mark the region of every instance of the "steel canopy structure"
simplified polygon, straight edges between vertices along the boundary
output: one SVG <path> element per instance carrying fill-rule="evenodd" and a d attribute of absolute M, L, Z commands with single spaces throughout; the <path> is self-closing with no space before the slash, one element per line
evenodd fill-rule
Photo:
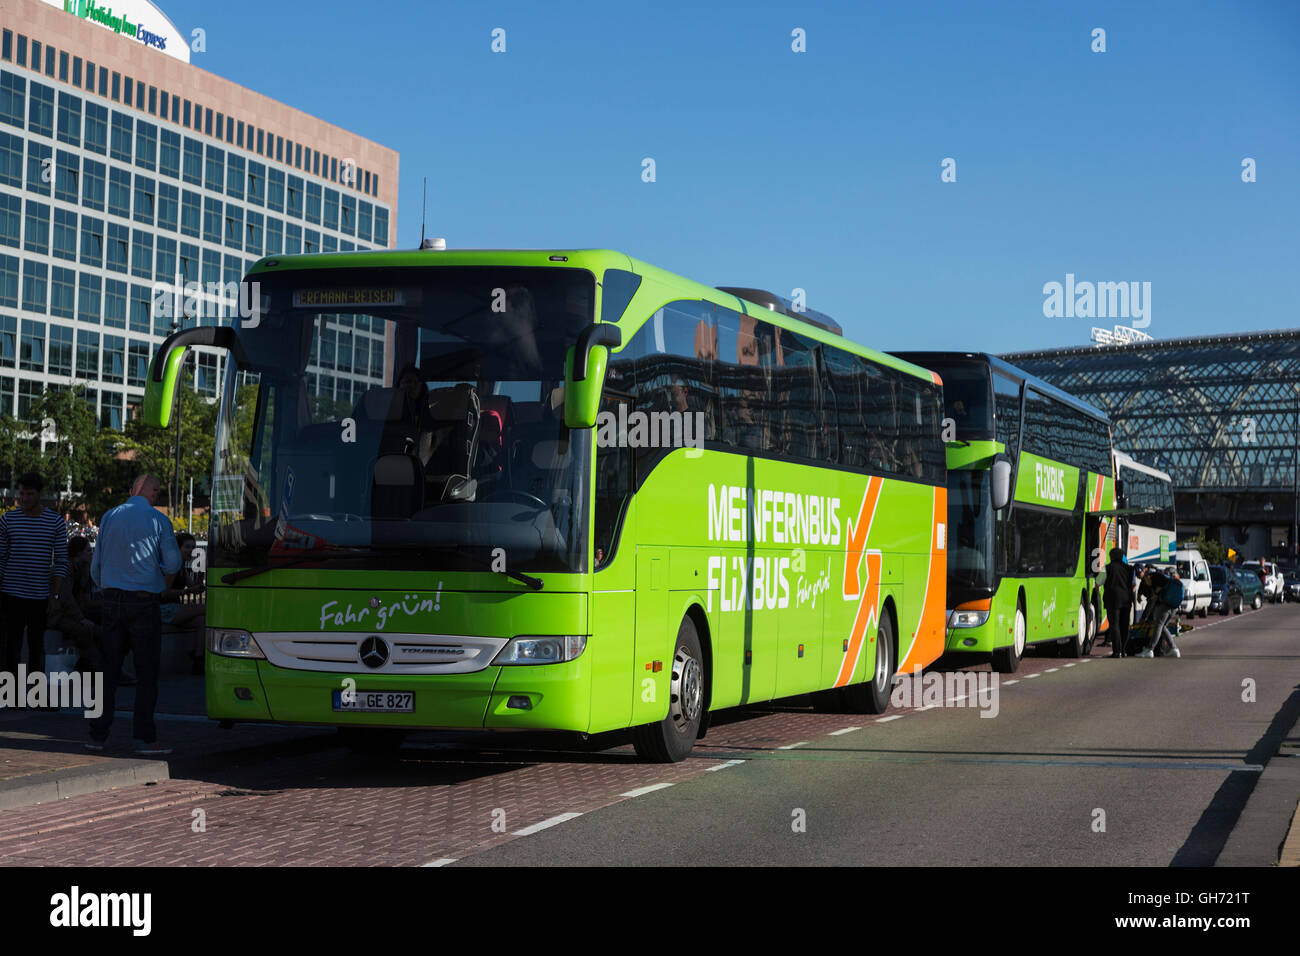
<path fill-rule="evenodd" d="M 1139 460 L 1169 472 L 1175 484 L 1180 537 L 1203 530 L 1247 555 L 1296 555 L 1300 460 L 1300 329 L 1293 329 L 1013 353 L 1003 358 L 1110 414 L 1115 444 Z"/>

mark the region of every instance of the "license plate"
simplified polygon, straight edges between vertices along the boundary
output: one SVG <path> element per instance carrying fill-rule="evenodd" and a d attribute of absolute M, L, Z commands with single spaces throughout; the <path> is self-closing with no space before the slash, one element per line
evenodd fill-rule
<path fill-rule="evenodd" d="M 383 692 L 363 691 L 347 692 L 347 700 L 343 690 L 333 690 L 333 711 L 376 713 L 414 713 L 414 692 Z"/>

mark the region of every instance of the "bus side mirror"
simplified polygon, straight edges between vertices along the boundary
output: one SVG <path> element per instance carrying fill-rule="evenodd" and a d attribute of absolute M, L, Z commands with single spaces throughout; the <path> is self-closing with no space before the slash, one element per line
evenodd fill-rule
<path fill-rule="evenodd" d="M 1011 498 L 1012 470 L 1013 466 L 1010 458 L 1004 455 L 997 455 L 993 460 L 990 471 L 991 475 L 991 502 L 994 510 L 1000 510 L 1008 506 Z"/>
<path fill-rule="evenodd" d="M 610 349 L 622 343 L 621 329 L 609 323 L 594 323 L 583 330 L 574 346 L 570 348 L 566 356 L 565 371 L 564 417 L 566 426 L 575 429 L 593 427 L 596 423 Z"/>
<path fill-rule="evenodd" d="M 166 427 L 170 424 L 177 384 L 185 355 L 191 346 L 198 345 L 223 348 L 231 352 L 238 363 L 244 365 L 244 355 L 233 327 L 199 327 L 173 333 L 164 341 L 152 362 L 148 373 L 143 414 L 145 423 L 159 427 Z"/>

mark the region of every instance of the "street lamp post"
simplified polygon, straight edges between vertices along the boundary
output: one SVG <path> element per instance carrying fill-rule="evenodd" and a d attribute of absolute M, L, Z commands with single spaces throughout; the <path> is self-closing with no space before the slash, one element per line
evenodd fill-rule
<path fill-rule="evenodd" d="M 171 497 L 172 513 L 173 517 L 179 517 L 180 488 L 181 452 L 181 391 L 183 387 L 183 362 L 178 374 L 173 399 L 173 414 L 175 418 L 175 466 Z M 180 315 L 174 315 L 172 323 L 173 334 L 180 329 Z"/>

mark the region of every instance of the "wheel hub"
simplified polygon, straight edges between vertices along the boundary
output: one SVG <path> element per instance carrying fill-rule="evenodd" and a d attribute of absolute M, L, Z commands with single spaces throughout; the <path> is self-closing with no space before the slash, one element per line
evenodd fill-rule
<path fill-rule="evenodd" d="M 683 649 L 679 649 L 675 658 L 671 689 L 673 721 L 678 730 L 683 731 L 700 716 L 702 704 L 702 691 L 701 668 L 698 661 Z"/>

